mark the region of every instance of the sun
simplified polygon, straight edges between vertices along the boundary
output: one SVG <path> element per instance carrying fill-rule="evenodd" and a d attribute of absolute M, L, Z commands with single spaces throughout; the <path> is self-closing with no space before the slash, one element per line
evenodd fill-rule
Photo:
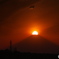
<path fill-rule="evenodd" d="M 38 32 L 37 31 L 33 31 L 32 34 L 33 35 L 38 35 Z"/>

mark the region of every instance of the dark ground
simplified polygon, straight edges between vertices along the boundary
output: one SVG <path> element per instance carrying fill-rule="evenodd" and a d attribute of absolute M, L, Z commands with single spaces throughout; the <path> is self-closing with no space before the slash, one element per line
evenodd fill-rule
<path fill-rule="evenodd" d="M 49 53 L 45 54 L 39 53 L 41 54 L 37 53 L 24 53 L 18 52 L 16 51 L 12 52 L 9 50 L 0 50 L 0 59 L 4 58 L 3 59 L 9 58 L 7 59 L 58 59 L 58 54 L 47 54 Z"/>

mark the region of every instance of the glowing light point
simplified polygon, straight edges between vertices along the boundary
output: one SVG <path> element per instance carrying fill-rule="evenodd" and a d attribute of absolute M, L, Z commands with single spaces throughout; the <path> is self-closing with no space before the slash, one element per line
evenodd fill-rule
<path fill-rule="evenodd" d="M 32 34 L 33 35 L 38 35 L 38 32 L 37 31 L 33 31 Z"/>

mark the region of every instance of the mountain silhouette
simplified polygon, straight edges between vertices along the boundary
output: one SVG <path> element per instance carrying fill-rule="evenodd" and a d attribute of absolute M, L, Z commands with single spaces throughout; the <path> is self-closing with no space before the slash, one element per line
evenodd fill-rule
<path fill-rule="evenodd" d="M 17 50 L 21 52 L 25 52 L 38 53 L 59 53 L 59 46 L 58 46 L 55 44 L 44 38 L 38 35 L 32 35 L 28 37 L 22 41 L 14 45 L 13 47 L 17 47 Z"/>

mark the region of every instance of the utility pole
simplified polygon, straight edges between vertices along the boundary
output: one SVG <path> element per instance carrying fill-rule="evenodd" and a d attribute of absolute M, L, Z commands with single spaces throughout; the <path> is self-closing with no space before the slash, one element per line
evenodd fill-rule
<path fill-rule="evenodd" d="M 12 53 L 12 41 L 10 39 L 10 50 Z"/>

